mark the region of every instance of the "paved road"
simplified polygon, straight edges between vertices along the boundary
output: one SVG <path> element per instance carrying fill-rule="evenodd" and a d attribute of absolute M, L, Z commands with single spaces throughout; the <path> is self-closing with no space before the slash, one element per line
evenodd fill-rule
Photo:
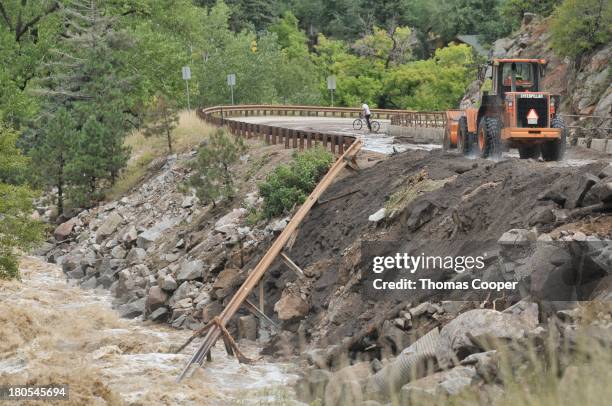
<path fill-rule="evenodd" d="M 412 144 L 399 141 L 387 133 L 389 120 L 380 120 L 381 126 L 379 133 L 370 133 L 366 130 L 355 131 L 352 126 L 354 118 L 336 118 L 293 116 L 260 116 L 258 117 L 240 117 L 241 121 L 259 124 L 272 125 L 288 128 L 303 130 L 320 131 L 355 136 L 363 141 L 365 150 L 386 154 L 390 154 L 395 151 L 400 152 L 411 149 L 430 150 L 442 147 L 438 144 Z M 566 154 L 566 159 L 560 162 L 546 162 L 546 166 L 582 166 L 602 159 L 612 162 L 612 156 L 580 147 L 569 148 Z M 518 158 L 518 151 L 513 149 L 509 152 L 504 154 L 504 158 Z"/>
<path fill-rule="evenodd" d="M 272 125 L 287 128 L 302 130 L 319 131 L 354 136 L 363 141 L 364 145 L 363 149 L 370 151 L 387 154 L 391 154 L 394 150 L 399 152 L 411 149 L 421 149 L 430 150 L 436 148 L 440 148 L 440 145 L 424 144 L 395 143 L 394 137 L 387 134 L 387 128 L 389 124 L 389 120 L 378 120 L 381 124 L 381 130 L 377 133 L 370 133 L 367 129 L 357 130 L 353 130 L 353 124 L 354 118 L 340 118 L 275 116 L 262 116 L 260 117 L 241 117 L 240 120 L 245 122 L 268 125 Z"/>

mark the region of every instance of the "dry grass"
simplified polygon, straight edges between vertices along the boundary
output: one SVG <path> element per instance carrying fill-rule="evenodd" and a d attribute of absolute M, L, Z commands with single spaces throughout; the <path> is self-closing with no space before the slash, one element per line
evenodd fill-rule
<path fill-rule="evenodd" d="M 179 124 L 173 133 L 173 153 L 181 154 L 191 150 L 199 145 L 212 128 L 199 119 L 194 111 L 182 111 L 179 116 Z M 132 148 L 132 154 L 131 163 L 137 161 L 141 156 L 149 154 L 155 158 L 163 156 L 168 154 L 167 141 L 165 137 L 158 137 L 146 138 L 141 131 L 135 131 L 125 139 L 125 144 Z"/>
<path fill-rule="evenodd" d="M 154 137 L 148 138 L 143 135 L 142 131 L 135 131 L 125 139 L 125 144 L 131 148 L 132 154 L 127 166 L 116 183 L 106 194 L 107 200 L 114 200 L 124 195 L 141 181 L 146 174 L 150 164 L 156 159 L 169 155 L 166 137 Z M 188 152 L 196 148 L 214 128 L 206 124 L 199 119 L 194 111 L 182 111 L 179 116 L 179 125 L 173 132 L 172 140 L 173 146 L 173 153 L 180 154 Z"/>

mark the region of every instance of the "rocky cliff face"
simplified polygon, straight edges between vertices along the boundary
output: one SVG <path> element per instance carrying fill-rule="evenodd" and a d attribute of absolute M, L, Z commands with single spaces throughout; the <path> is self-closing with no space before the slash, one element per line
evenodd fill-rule
<path fill-rule="evenodd" d="M 535 19 L 525 21 L 520 30 L 511 36 L 497 40 L 491 50 L 492 56 L 497 58 L 504 57 L 542 58 L 549 61 L 544 82 L 544 89 L 562 96 L 561 114 L 572 115 L 584 115 L 607 116 L 607 121 L 588 119 L 583 119 L 579 126 L 589 128 L 604 125 L 608 127 L 612 126 L 609 119 L 612 111 L 612 75 L 610 71 L 610 60 L 612 56 L 612 44 L 607 44 L 578 59 L 562 58 L 556 55 L 550 45 L 549 19 Z M 480 88 L 479 83 L 473 83 L 462 103 L 463 107 L 476 99 Z M 579 121 L 576 117 L 566 117 L 567 123 L 573 123 Z M 602 132 L 599 136 L 606 136 Z"/>
<path fill-rule="evenodd" d="M 270 170 L 290 157 L 291 151 L 275 146 L 257 146 L 249 151 L 235 168 L 238 197 L 232 202 L 224 202 L 214 207 L 204 204 L 191 194 L 184 194 L 181 186 L 191 174 L 188 164 L 195 153 L 161 159 L 150 168 L 150 176 L 136 189 L 120 200 L 85 211 L 55 229 L 56 245 L 46 253 L 47 259 L 60 265 L 69 279 L 78 281 L 81 287 L 88 289 L 101 288 L 109 289 L 115 297 L 114 304 L 122 316 L 130 318 L 137 317 L 168 323 L 177 328 L 197 329 L 220 313 L 224 304 L 246 277 L 248 263 L 255 253 L 263 252 L 275 234 L 284 228 L 286 221 L 282 219 L 254 225 L 247 221 L 249 211 L 258 207 L 263 202 L 257 195 L 257 182 L 263 179 Z M 256 334 L 257 324 L 253 316 L 241 317 L 240 326 L 247 328 L 241 335 L 252 337 Z"/>

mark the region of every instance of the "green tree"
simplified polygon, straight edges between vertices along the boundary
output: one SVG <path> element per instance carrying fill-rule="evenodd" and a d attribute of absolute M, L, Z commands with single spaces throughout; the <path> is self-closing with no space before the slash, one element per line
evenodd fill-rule
<path fill-rule="evenodd" d="M 200 105 L 228 104 L 230 97 L 230 89 L 226 83 L 226 76 L 231 73 L 236 74 L 236 85 L 234 91 L 235 103 L 315 103 L 319 101 L 318 74 L 309 56 L 302 51 L 283 49 L 279 43 L 279 39 L 276 33 L 264 32 L 259 35 L 246 31 L 236 34 L 229 30 L 229 10 L 223 2 L 219 2 L 211 8 L 207 20 L 207 34 L 214 39 L 205 48 L 205 58 L 202 64 L 196 67 L 197 76 L 208 79 L 199 82 Z"/>
<path fill-rule="evenodd" d="M 298 27 L 298 19 L 289 11 L 284 13 L 281 19 L 268 27 L 269 31 L 276 34 L 281 47 L 286 53 L 289 59 L 304 58 L 308 57 L 307 37 Z"/>
<path fill-rule="evenodd" d="M 555 10 L 551 26 L 553 48 L 559 55 L 577 57 L 595 48 L 600 45 L 609 43 L 612 38 L 612 2 L 605 0 L 566 0 Z"/>
<path fill-rule="evenodd" d="M 67 180 L 66 165 L 72 160 L 73 144 L 76 140 L 77 132 L 75 123 L 69 112 L 65 108 L 61 108 L 52 116 L 48 116 L 41 127 L 43 130 L 40 135 L 37 147 L 32 150 L 33 165 L 37 170 L 39 183 L 50 188 L 54 188 L 57 192 L 56 204 L 58 214 L 61 215 L 64 211 L 64 207 L 65 189 Z"/>
<path fill-rule="evenodd" d="M 104 15 L 95 1 L 86 2 L 72 1 L 69 7 L 62 9 L 66 27 L 62 40 L 53 51 L 54 58 L 47 64 L 49 75 L 41 79 L 42 86 L 38 91 L 45 101 L 41 116 L 41 122 L 52 120 L 56 112 L 65 110 L 72 118 L 76 132 L 70 151 L 70 160 L 65 163 L 68 182 L 71 186 L 68 191 L 74 203 L 88 205 L 101 196 L 103 188 L 113 183 L 129 158 L 129 151 L 123 144 L 125 135 L 132 128 L 136 113 L 132 111 L 133 103 L 134 79 L 124 56 L 134 48 L 132 38 L 125 32 L 114 29 L 115 20 Z M 44 147 L 45 128 L 40 128 L 40 137 L 35 149 Z M 46 160 L 57 159 L 59 154 L 48 154 Z M 43 166 L 58 165 L 51 163 Z"/>
<path fill-rule="evenodd" d="M 30 188 L 24 185 L 20 185 L 13 182 L 18 178 L 19 173 L 27 170 L 27 160 L 16 147 L 17 133 L 0 125 L 0 279 L 14 278 L 19 276 L 16 250 L 27 250 L 41 240 L 43 229 L 41 223 L 32 219 L 31 215 L 33 211 L 32 199 L 34 195 Z"/>
<path fill-rule="evenodd" d="M 0 3 L 0 57 L 2 61 L 0 69 L 0 120 L 10 124 L 14 128 L 19 129 L 35 115 L 37 107 L 37 99 L 28 92 L 31 81 L 37 77 L 41 60 L 48 56 L 50 50 L 59 35 L 61 23 L 58 14 L 61 2 L 53 0 L 32 0 L 28 1 L 4 0 Z"/>
<path fill-rule="evenodd" d="M 413 62 L 393 68 L 385 78 L 384 93 L 388 96 L 390 105 L 399 108 L 422 110 L 443 110 L 456 107 L 470 82 L 475 78 L 476 69 L 471 48 L 466 45 L 452 45 L 436 51 L 435 56 L 431 59 Z"/>
<path fill-rule="evenodd" d="M 178 110 L 175 103 L 169 100 L 164 95 L 159 95 L 153 100 L 153 104 L 147 114 L 146 122 L 143 133 L 145 137 L 166 136 L 169 153 L 172 154 L 172 131 L 177 127 L 179 120 Z"/>
<path fill-rule="evenodd" d="M 237 162 L 242 154 L 246 151 L 246 145 L 242 138 L 232 136 L 224 129 L 218 129 L 205 143 L 198 151 L 197 157 L 192 167 L 195 172 L 188 181 L 188 184 L 196 189 L 196 193 L 199 199 L 204 202 L 211 202 L 215 207 L 217 199 L 222 198 L 231 199 L 235 196 L 234 181 L 234 176 L 231 171 L 231 165 Z"/>
<path fill-rule="evenodd" d="M 130 67 L 131 74 L 139 78 L 130 94 L 132 107 L 143 112 L 157 93 L 162 93 L 175 100 L 180 107 L 187 107 L 187 102 L 180 70 L 182 66 L 202 63 L 206 45 L 215 39 L 207 35 L 210 21 L 207 17 L 207 10 L 197 6 L 190 0 L 115 0 L 102 3 L 106 15 L 114 16 L 116 30 L 128 32 L 133 43 L 130 51 L 123 54 L 125 64 Z M 192 82 L 197 83 L 198 78 L 194 76 Z M 191 88 L 197 91 L 197 85 Z"/>
<path fill-rule="evenodd" d="M 529 12 L 538 14 L 545 17 L 550 15 L 556 6 L 562 3 L 562 0 L 504 0 L 501 5 L 500 8 L 501 15 L 508 21 L 512 22 L 515 27 L 519 25 L 525 13 Z"/>
<path fill-rule="evenodd" d="M 357 106 L 366 101 L 372 106 L 377 106 L 383 85 L 382 78 L 385 72 L 385 62 L 381 59 L 362 58 L 349 52 L 348 46 L 342 41 L 329 39 L 320 34 L 316 49 L 317 55 L 313 58 L 321 73 L 320 91 L 326 96 L 326 101 L 330 102 L 325 80 L 326 75 L 335 75 L 337 79 L 337 87 L 335 93 L 335 100 L 339 105 L 352 106 Z"/>

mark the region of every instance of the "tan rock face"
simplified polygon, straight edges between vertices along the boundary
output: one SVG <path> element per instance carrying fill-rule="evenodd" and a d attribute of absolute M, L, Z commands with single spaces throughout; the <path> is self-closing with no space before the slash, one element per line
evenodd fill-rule
<path fill-rule="evenodd" d="M 100 243 L 105 240 L 105 239 L 116 231 L 118 226 L 123 222 L 123 218 L 118 213 L 114 212 L 109 215 L 102 225 L 98 230 L 96 234 L 96 242 Z"/>
<path fill-rule="evenodd" d="M 240 283 L 240 270 L 236 268 L 227 268 L 220 272 L 216 280 L 213 285 L 213 289 L 226 289 L 235 286 Z"/>
<path fill-rule="evenodd" d="M 58 241 L 62 241 L 66 239 L 72 232 L 78 220 L 79 219 L 75 217 L 63 223 L 56 228 L 54 232 L 54 238 Z"/>
<path fill-rule="evenodd" d="M 305 317 L 308 313 L 310 307 L 308 302 L 297 292 L 290 292 L 286 290 L 283 293 L 280 300 L 275 304 L 274 309 L 277 313 L 280 320 L 288 320 Z"/>
<path fill-rule="evenodd" d="M 165 301 L 169 298 L 168 297 L 167 293 L 162 290 L 159 286 L 152 286 L 149 291 L 146 302 L 146 309 L 151 312 L 164 305 Z"/>

